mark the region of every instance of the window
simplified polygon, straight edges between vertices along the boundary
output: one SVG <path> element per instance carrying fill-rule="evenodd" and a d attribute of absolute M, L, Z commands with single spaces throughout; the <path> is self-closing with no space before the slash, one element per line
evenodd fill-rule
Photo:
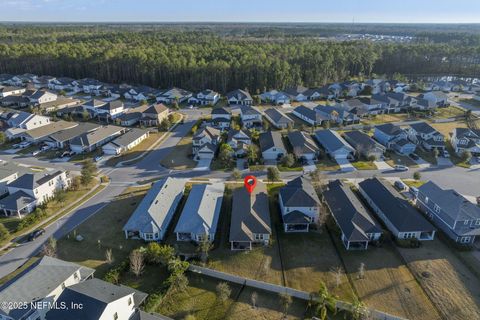
<path fill-rule="evenodd" d="M 480 220 L 477 220 L 475 224 L 478 225 L 480 225 Z"/>
<path fill-rule="evenodd" d="M 113 319 L 116 320 L 118 319 L 118 314 L 116 311 L 113 316 Z"/>
<path fill-rule="evenodd" d="M 429 200 L 429 198 L 427 197 L 425 197 L 425 203 L 427 204 Z"/>
<path fill-rule="evenodd" d="M 153 234 L 149 233 L 145 233 L 144 236 L 145 236 L 145 240 L 153 240 Z"/>
<path fill-rule="evenodd" d="M 439 213 L 441 210 L 441 208 L 436 204 L 435 203 L 434 210 L 435 212 Z"/>
<path fill-rule="evenodd" d="M 255 234 L 254 238 L 256 239 L 254 240 L 263 240 L 263 234 Z"/>
<path fill-rule="evenodd" d="M 465 220 L 464 223 L 464 225 L 468 225 L 469 221 L 470 220 Z"/>
<path fill-rule="evenodd" d="M 461 237 L 460 242 L 463 243 L 469 243 L 471 239 L 471 237 Z"/>
<path fill-rule="evenodd" d="M 130 296 L 128 300 L 128 305 L 130 306 L 132 303 L 132 299 Z"/>
<path fill-rule="evenodd" d="M 75 271 L 74 275 L 73 275 L 75 280 L 78 280 L 78 273 L 76 272 Z"/>

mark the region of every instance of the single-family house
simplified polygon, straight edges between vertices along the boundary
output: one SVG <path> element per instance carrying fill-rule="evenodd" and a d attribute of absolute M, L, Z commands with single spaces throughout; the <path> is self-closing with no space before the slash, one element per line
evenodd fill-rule
<path fill-rule="evenodd" d="M 206 89 L 189 98 L 188 103 L 196 105 L 207 105 L 214 106 L 220 99 L 220 94 L 217 92 L 210 89 Z"/>
<path fill-rule="evenodd" d="M 185 180 L 168 177 L 154 183 L 133 213 L 123 228 L 126 238 L 142 239 L 146 241 L 159 241 L 163 239 L 178 206 L 183 196 L 185 185 Z"/>
<path fill-rule="evenodd" d="M 211 112 L 212 125 L 216 128 L 221 130 L 228 129 L 230 126 L 232 116 L 230 112 L 225 108 L 221 107 L 222 108 L 213 108 Z"/>
<path fill-rule="evenodd" d="M 452 133 L 451 142 L 456 154 L 461 155 L 463 152 L 468 151 L 473 155 L 480 156 L 480 129 L 459 128 L 455 128 Z"/>
<path fill-rule="evenodd" d="M 36 199 L 30 195 L 22 191 L 18 191 L 8 195 L 0 200 L 0 212 L 7 216 L 22 218 L 35 210 L 37 203 Z"/>
<path fill-rule="evenodd" d="M 310 135 L 302 131 L 293 131 L 288 133 L 287 137 L 292 147 L 293 152 L 297 159 L 309 161 L 310 160 L 314 160 L 317 156 L 319 152 L 319 148 L 318 147 L 313 140 Z"/>
<path fill-rule="evenodd" d="M 49 145 L 55 148 L 65 148 L 69 146 L 71 141 L 77 137 L 78 137 L 98 129 L 102 125 L 86 122 L 82 122 L 77 124 L 78 125 L 71 128 L 65 129 L 54 133 L 48 136 L 48 137 L 44 142 Z"/>
<path fill-rule="evenodd" d="M 280 160 L 283 156 L 287 154 L 285 146 L 283 142 L 282 137 L 280 133 L 276 131 L 267 131 L 259 134 L 259 142 L 260 148 L 262 155 L 263 160 Z"/>
<path fill-rule="evenodd" d="M 30 130 L 48 125 L 51 123 L 49 117 L 42 116 L 25 112 L 14 112 L 9 114 L 8 113 L 6 123 L 11 127 L 5 131 L 5 133 L 8 139 L 14 138 L 27 131 Z"/>
<path fill-rule="evenodd" d="M 84 266 L 47 256 L 43 256 L 12 279 L 8 281 L 0 287 L 0 301 L 5 302 L 23 301 L 28 303 L 9 306 L 2 303 L 0 306 L 0 315 L 2 319 L 11 320 L 24 319 L 28 320 L 39 319 L 46 319 L 45 315 L 54 307 L 59 297 L 66 288 L 92 278 L 95 270 Z M 75 319 L 66 315 L 63 319 Z"/>
<path fill-rule="evenodd" d="M 262 101 L 266 103 L 270 103 L 275 105 L 288 104 L 290 103 L 290 99 L 288 94 L 284 92 L 276 90 L 270 90 L 272 91 L 265 92 L 260 95 L 261 102 Z"/>
<path fill-rule="evenodd" d="M 250 128 L 262 126 L 263 122 L 262 119 L 262 115 L 260 111 L 259 111 L 255 108 L 251 106 L 241 106 L 240 109 L 240 114 L 242 125 L 243 127 Z"/>
<path fill-rule="evenodd" d="M 307 96 L 308 100 L 313 101 L 319 100 L 322 99 L 332 99 L 336 98 L 335 92 L 331 91 L 328 86 L 324 86 L 322 87 L 314 88 L 310 88 L 303 93 L 303 94 Z"/>
<path fill-rule="evenodd" d="M 380 225 L 368 212 L 361 202 L 353 192 L 348 185 L 344 184 L 341 180 L 335 180 L 328 183 L 327 188 L 323 193 L 326 204 L 330 211 L 335 222 L 340 230 L 342 242 L 347 250 L 367 250 L 368 244 L 379 240 L 383 232 Z"/>
<path fill-rule="evenodd" d="M 230 129 L 227 135 L 226 143 L 233 149 L 233 154 L 237 157 L 241 157 L 245 156 L 247 151 L 247 147 L 252 144 L 250 133 L 248 130 L 240 130 Z"/>
<path fill-rule="evenodd" d="M 67 77 L 60 77 L 54 79 L 48 84 L 48 88 L 52 90 L 67 91 L 73 91 L 74 87 L 73 83 L 75 80 L 71 78 Z"/>
<path fill-rule="evenodd" d="M 38 89 L 48 88 L 49 84 L 56 78 L 52 76 L 47 76 L 43 75 L 45 76 L 39 76 L 33 79 L 32 83 L 35 88 Z"/>
<path fill-rule="evenodd" d="M 376 126 L 374 130 L 374 138 L 380 143 L 388 149 L 392 150 L 400 154 L 404 155 L 408 155 L 414 152 L 416 148 L 416 145 L 408 140 L 408 136 L 407 131 L 394 124 L 388 123 L 382 125 Z"/>
<path fill-rule="evenodd" d="M 0 98 L 3 98 L 12 95 L 19 95 L 25 92 L 25 88 L 21 87 L 5 86 L 0 86 Z"/>
<path fill-rule="evenodd" d="M 149 132 L 146 130 L 134 128 L 124 134 L 110 142 L 102 146 L 103 153 L 110 155 L 118 155 L 126 152 L 132 149 L 138 145 L 143 141 L 149 137 Z"/>
<path fill-rule="evenodd" d="M 307 92 L 308 88 L 301 86 L 293 86 L 295 87 L 290 87 L 285 89 L 284 92 L 289 96 L 290 100 L 296 101 L 299 102 L 307 101 L 308 100 L 308 96 L 306 92 Z"/>
<path fill-rule="evenodd" d="M 440 91 L 430 91 L 432 92 L 423 93 L 422 98 L 433 102 L 436 106 L 440 107 L 449 106 L 448 97 L 444 92 Z"/>
<path fill-rule="evenodd" d="M 56 101 L 58 98 L 57 94 L 51 92 L 46 90 L 37 90 L 32 94 L 27 96 L 29 100 L 32 105 L 39 105 L 54 101 Z"/>
<path fill-rule="evenodd" d="M 209 126 L 204 127 L 199 129 L 194 135 L 192 139 L 192 151 L 195 160 L 208 159 L 213 159 L 215 155 L 221 137 L 221 133 L 219 130 Z"/>
<path fill-rule="evenodd" d="M 289 127 L 289 126 L 293 126 L 294 122 L 291 118 L 281 111 L 275 108 L 269 108 L 264 111 L 265 118 L 276 128 L 279 129 L 285 129 Z"/>
<path fill-rule="evenodd" d="M 339 133 L 333 130 L 319 130 L 315 132 L 315 138 L 320 145 L 322 146 L 328 156 L 335 160 L 339 160 L 352 159 L 354 158 L 355 149 L 351 146 L 341 137 Z"/>
<path fill-rule="evenodd" d="M 323 121 L 328 121 L 329 119 L 328 117 L 316 111 L 316 109 L 312 108 L 302 105 L 300 105 L 295 108 L 292 112 L 292 114 L 311 125 L 311 126 L 315 126 L 322 125 Z"/>
<path fill-rule="evenodd" d="M 169 114 L 169 110 L 166 106 L 161 103 L 157 104 L 152 105 L 142 112 L 142 116 L 139 121 L 141 125 L 146 127 L 153 126 L 158 126 L 167 118 Z"/>
<path fill-rule="evenodd" d="M 268 245 L 272 232 L 269 208 L 269 202 L 267 190 L 265 184 L 258 182 L 255 189 L 250 193 L 244 187 L 233 190 L 232 203 L 231 222 L 230 226 L 229 239 L 231 246 L 231 250 L 251 250 L 254 245 Z"/>
<path fill-rule="evenodd" d="M 322 116 L 328 119 L 328 121 L 334 122 L 339 124 L 348 125 L 355 124 L 360 122 L 360 118 L 355 114 L 348 111 L 340 107 L 319 105 L 313 109 Z"/>
<path fill-rule="evenodd" d="M 366 159 L 375 158 L 375 160 L 381 160 L 386 150 L 385 147 L 374 140 L 367 134 L 358 130 L 353 131 L 348 131 L 343 134 L 345 139 L 355 150 L 358 155 L 363 157 Z"/>
<path fill-rule="evenodd" d="M 100 120 L 107 122 L 111 121 L 115 119 L 121 115 L 124 111 L 124 105 L 122 101 L 120 100 L 116 100 L 108 102 L 107 103 L 95 109 L 97 118 Z"/>
<path fill-rule="evenodd" d="M 369 79 L 369 80 L 365 82 L 365 86 L 370 87 L 371 89 L 371 93 L 373 94 L 377 94 L 383 92 L 387 92 L 391 90 L 390 84 L 386 81 L 382 79 Z"/>
<path fill-rule="evenodd" d="M 78 92 L 82 91 L 85 93 L 89 94 L 100 95 L 101 90 L 104 85 L 103 83 L 95 79 L 88 78 L 84 78 L 79 80 L 75 80 L 72 84 L 74 85 L 74 91 Z"/>
<path fill-rule="evenodd" d="M 309 180 L 301 176 L 288 182 L 285 186 L 280 189 L 278 202 L 279 202 L 282 219 L 284 228 L 284 232 L 308 232 L 310 224 L 318 222 L 319 216 L 320 201 L 316 192 Z"/>
<path fill-rule="evenodd" d="M 42 173 L 25 173 L 7 185 L 9 196 L 11 196 L 20 191 L 25 193 L 30 197 L 36 199 L 38 206 L 54 197 L 56 190 L 66 190 L 70 185 L 70 179 L 65 171 L 55 171 L 57 172 L 44 174 Z"/>
<path fill-rule="evenodd" d="M 61 121 L 51 122 L 47 125 L 32 129 L 26 131 L 20 134 L 19 137 L 29 142 L 38 143 L 47 140 L 53 134 L 60 131 L 67 129 L 72 128 L 78 125 L 78 123 L 59 120 Z"/>
<path fill-rule="evenodd" d="M 93 131 L 88 132 L 76 137 L 70 141 L 70 147 L 71 151 L 77 154 L 90 152 L 95 150 L 100 147 L 124 133 L 126 129 L 122 127 L 110 125 L 99 127 L 99 128 Z"/>
<path fill-rule="evenodd" d="M 395 238 L 400 239 L 434 240 L 435 228 L 414 208 L 410 204 L 402 195 L 398 193 L 390 183 L 377 178 L 369 178 L 359 183 L 359 191 L 370 207 L 383 222 Z"/>
<path fill-rule="evenodd" d="M 419 145 L 425 149 L 430 151 L 434 149 L 441 151 L 445 150 L 445 139 L 444 135 L 425 122 L 419 122 L 411 124 L 408 133 L 409 139 L 413 142 Z"/>
<path fill-rule="evenodd" d="M 7 185 L 17 179 L 21 171 L 19 166 L 12 162 L 8 162 L 1 160 L 0 161 L 0 198 L 8 193 L 8 190 Z"/>
<path fill-rule="evenodd" d="M 159 103 L 173 104 L 174 102 L 181 103 L 188 100 L 192 96 L 192 92 L 179 88 L 174 87 L 167 90 L 163 91 L 156 95 L 156 101 Z"/>
<path fill-rule="evenodd" d="M 228 104 L 231 105 L 240 105 L 249 106 L 253 104 L 253 100 L 249 92 L 244 90 L 238 89 L 237 89 L 226 94 Z"/>
<path fill-rule="evenodd" d="M 432 110 L 437 108 L 437 105 L 434 100 L 430 100 L 422 98 L 418 97 L 420 98 L 417 98 L 417 102 L 415 108 L 415 109 L 422 110 Z"/>
<path fill-rule="evenodd" d="M 429 181 L 418 188 L 418 192 L 415 200 L 416 204 L 434 224 L 445 233 L 454 241 L 461 244 L 473 244 L 477 236 L 480 236 L 480 207 L 471 202 L 454 190 L 449 189 L 447 190 L 441 188 L 433 182 Z"/>
<path fill-rule="evenodd" d="M 199 243 L 203 241 L 213 242 L 214 241 L 222 205 L 224 191 L 225 187 L 224 183 L 213 183 L 211 184 L 197 184 L 193 185 L 174 231 L 176 235 L 177 241 L 193 241 Z"/>

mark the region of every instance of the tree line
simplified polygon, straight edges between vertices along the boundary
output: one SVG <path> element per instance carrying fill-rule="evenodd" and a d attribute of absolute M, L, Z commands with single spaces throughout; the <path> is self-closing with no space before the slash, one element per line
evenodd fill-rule
<path fill-rule="evenodd" d="M 427 42 L 403 44 L 380 44 L 369 42 L 345 42 L 319 41 L 312 37 L 290 38 L 268 41 L 239 37 L 224 37 L 208 31 L 185 30 L 168 28 L 131 30 L 127 28 L 108 28 L 89 26 L 62 27 L 48 26 L 38 27 L 0 28 L 0 73 L 20 74 L 27 72 L 42 75 L 65 76 L 76 78 L 91 77 L 109 83 L 120 83 L 143 84 L 158 88 L 176 86 L 195 91 L 210 87 L 223 93 L 236 88 L 248 89 L 253 93 L 273 88 L 283 88 L 295 85 L 320 86 L 328 82 L 337 81 L 360 75 L 368 76 L 373 73 L 390 75 L 394 73 L 411 74 L 451 74 L 475 76 L 479 64 L 480 46 Z"/>

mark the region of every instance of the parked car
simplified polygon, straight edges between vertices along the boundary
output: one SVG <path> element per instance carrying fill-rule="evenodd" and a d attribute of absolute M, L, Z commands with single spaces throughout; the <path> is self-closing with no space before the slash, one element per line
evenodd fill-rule
<path fill-rule="evenodd" d="M 410 169 L 406 166 L 402 165 L 395 165 L 394 169 L 396 170 L 394 171 L 407 171 Z"/>
<path fill-rule="evenodd" d="M 397 180 L 394 182 L 394 186 L 401 191 L 403 191 L 407 189 L 407 187 L 401 180 Z"/>
<path fill-rule="evenodd" d="M 28 241 L 33 241 L 45 233 L 45 230 L 42 228 L 40 228 L 30 233 L 28 237 Z"/>
<path fill-rule="evenodd" d="M 68 157 L 72 156 L 72 152 L 70 151 L 64 151 L 61 155 L 60 157 Z"/>
<path fill-rule="evenodd" d="M 446 150 L 444 150 L 443 153 L 443 157 L 448 158 L 450 158 L 450 155 L 448 151 Z"/>
<path fill-rule="evenodd" d="M 411 186 L 413 187 L 409 187 L 409 190 L 411 194 L 415 197 L 417 197 L 419 189 L 418 191 L 418 188 Z"/>
<path fill-rule="evenodd" d="M 42 152 L 43 151 L 46 151 L 52 148 L 52 147 L 48 145 L 45 145 L 41 147 Z"/>
<path fill-rule="evenodd" d="M 410 153 L 410 158 L 412 158 L 414 160 L 419 160 L 419 156 L 417 154 L 413 153 L 411 155 Z"/>
<path fill-rule="evenodd" d="M 101 155 L 97 156 L 94 158 L 95 163 L 96 162 L 98 162 L 102 160 L 103 158 L 103 156 Z"/>
<path fill-rule="evenodd" d="M 41 153 L 41 150 L 35 150 L 32 152 L 32 156 L 35 156 Z"/>
<path fill-rule="evenodd" d="M 19 148 L 26 148 L 30 146 L 32 144 L 29 142 L 26 141 L 22 142 L 18 144 Z"/>

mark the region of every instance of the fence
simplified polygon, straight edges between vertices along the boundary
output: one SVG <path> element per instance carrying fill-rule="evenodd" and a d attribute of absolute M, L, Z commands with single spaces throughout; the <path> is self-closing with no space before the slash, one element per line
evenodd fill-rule
<path fill-rule="evenodd" d="M 287 294 L 295 298 L 307 301 L 311 300 L 311 294 L 307 292 L 265 282 L 246 278 L 222 272 L 194 265 L 189 265 L 189 271 L 233 283 L 258 289 L 277 294 Z M 379 320 L 406 320 L 406 319 L 388 314 L 377 310 L 369 310 L 371 318 Z M 336 306 L 337 309 L 342 310 L 351 311 L 352 307 L 350 303 L 342 301 L 337 301 Z"/>

